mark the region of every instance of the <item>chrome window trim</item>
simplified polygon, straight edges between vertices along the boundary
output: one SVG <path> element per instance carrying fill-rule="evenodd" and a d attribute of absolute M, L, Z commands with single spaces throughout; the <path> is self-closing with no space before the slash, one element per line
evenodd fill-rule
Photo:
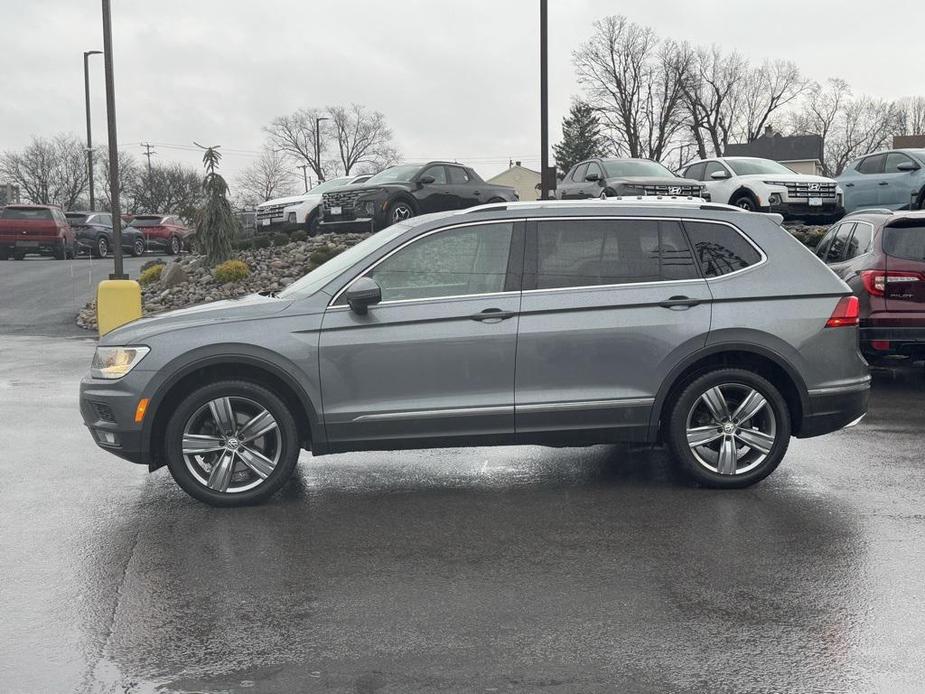
<path fill-rule="evenodd" d="M 336 308 L 335 304 L 346 291 L 356 280 L 365 275 L 394 254 L 415 242 L 435 234 L 459 228 L 479 226 L 491 224 L 508 223 L 514 225 L 525 220 L 522 218 L 487 220 L 471 222 L 463 222 L 431 230 L 407 240 L 385 255 L 366 267 L 343 286 L 334 296 L 328 304 L 327 308 Z M 451 296 L 431 297 L 424 297 L 416 299 L 394 300 L 380 302 L 377 306 L 400 303 L 440 300 L 479 296 L 496 296 L 500 294 L 516 294 L 520 291 L 513 292 L 498 292 L 475 295 L 471 294 Z"/>

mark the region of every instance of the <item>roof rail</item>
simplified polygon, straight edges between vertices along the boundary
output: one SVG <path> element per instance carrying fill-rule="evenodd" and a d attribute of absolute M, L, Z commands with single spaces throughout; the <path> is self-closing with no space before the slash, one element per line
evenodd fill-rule
<path fill-rule="evenodd" d="M 881 214 L 892 215 L 895 211 L 887 208 L 866 208 L 855 210 L 845 215 L 844 215 L 842 219 L 862 214 Z"/>
<path fill-rule="evenodd" d="M 604 199 L 594 198 L 578 200 L 543 200 L 510 202 L 486 204 L 468 208 L 461 213 L 465 214 L 493 210 L 559 208 L 586 208 L 590 207 L 603 208 L 614 206 L 671 206 L 695 208 L 703 208 L 728 211 L 744 211 L 738 207 L 716 203 L 707 203 L 703 198 L 688 196 L 616 196 Z"/>

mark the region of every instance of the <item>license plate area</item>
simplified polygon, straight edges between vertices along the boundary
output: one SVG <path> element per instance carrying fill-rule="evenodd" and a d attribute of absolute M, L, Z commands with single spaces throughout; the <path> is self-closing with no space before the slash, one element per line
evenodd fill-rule
<path fill-rule="evenodd" d="M 343 211 L 343 210 L 342 206 L 331 206 L 329 209 L 330 214 L 333 215 L 337 216 L 342 215 Z"/>
<path fill-rule="evenodd" d="M 16 241 L 16 248 L 36 248 L 39 246 L 39 242 L 35 241 Z"/>
<path fill-rule="evenodd" d="M 815 197 L 811 198 L 809 198 L 809 206 L 812 207 L 818 207 L 822 206 L 823 202 L 821 198 Z"/>

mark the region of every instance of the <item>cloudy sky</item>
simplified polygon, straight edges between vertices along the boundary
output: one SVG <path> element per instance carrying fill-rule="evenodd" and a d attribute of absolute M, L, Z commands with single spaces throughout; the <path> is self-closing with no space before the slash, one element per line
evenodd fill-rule
<path fill-rule="evenodd" d="M 226 173 L 232 176 L 255 157 L 264 140 L 263 128 L 273 117 L 302 107 L 357 102 L 384 112 L 405 159 L 449 158 L 469 162 L 486 177 L 506 168 L 508 158 L 539 168 L 538 0 L 404 0 L 392 3 L 379 0 L 112 0 L 119 144 L 123 149 L 140 155 L 140 141 L 155 142 L 159 159 L 198 163 L 199 155 L 187 149 L 193 141 L 224 145 Z M 720 0 L 626 3 L 598 0 L 550 0 L 550 94 L 552 141 L 559 137 L 559 124 L 577 90 L 570 52 L 588 38 L 593 20 L 618 11 L 666 36 L 699 44 L 717 43 L 757 61 L 767 58 L 792 58 L 811 79 L 844 76 L 857 92 L 888 98 L 925 93 L 917 34 L 906 34 L 901 28 L 925 26 L 925 2 L 884 0 L 878 3 Z M 1 0 L 0 44 L 6 57 L 0 79 L 0 150 L 20 148 L 31 136 L 84 131 L 82 51 L 101 47 L 100 0 Z M 94 56 L 91 73 L 95 143 L 106 140 L 102 59 Z"/>

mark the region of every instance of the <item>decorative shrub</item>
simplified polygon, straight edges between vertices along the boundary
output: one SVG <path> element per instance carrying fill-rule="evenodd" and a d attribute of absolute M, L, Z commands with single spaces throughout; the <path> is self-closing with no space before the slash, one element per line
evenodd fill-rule
<path fill-rule="evenodd" d="M 254 248 L 259 249 L 264 249 L 269 247 L 271 243 L 271 238 L 265 235 L 261 235 L 256 237 L 254 241 Z"/>
<path fill-rule="evenodd" d="M 251 238 L 246 238 L 244 239 L 238 239 L 233 242 L 233 248 L 236 250 L 248 250 L 254 248 L 255 240 Z"/>
<path fill-rule="evenodd" d="M 213 274 L 216 280 L 220 283 L 236 282 L 247 277 L 250 273 L 250 269 L 243 261 L 237 260 L 229 260 L 219 265 L 214 269 Z"/>
<path fill-rule="evenodd" d="M 828 231 L 828 227 L 811 227 L 807 228 L 789 229 L 790 233 L 799 241 L 811 249 L 815 248 Z"/>
<path fill-rule="evenodd" d="M 140 273 L 138 281 L 143 286 L 147 286 L 160 280 L 163 271 L 167 264 L 161 262 L 151 265 Z"/>
<path fill-rule="evenodd" d="M 284 233 L 277 233 L 273 235 L 272 242 L 274 246 L 286 246 L 289 242 L 289 236 Z"/>
<path fill-rule="evenodd" d="M 308 237 L 307 233 L 303 230 L 297 230 L 290 235 L 290 240 L 293 242 L 297 242 L 301 243 L 306 241 Z"/>
<path fill-rule="evenodd" d="M 317 266 L 323 264 L 340 253 L 342 249 L 329 245 L 325 245 L 318 248 L 309 255 L 311 263 Z"/>
<path fill-rule="evenodd" d="M 143 264 L 140 269 L 141 274 L 148 269 L 157 265 L 165 265 L 165 260 L 158 258 L 147 261 Z"/>

